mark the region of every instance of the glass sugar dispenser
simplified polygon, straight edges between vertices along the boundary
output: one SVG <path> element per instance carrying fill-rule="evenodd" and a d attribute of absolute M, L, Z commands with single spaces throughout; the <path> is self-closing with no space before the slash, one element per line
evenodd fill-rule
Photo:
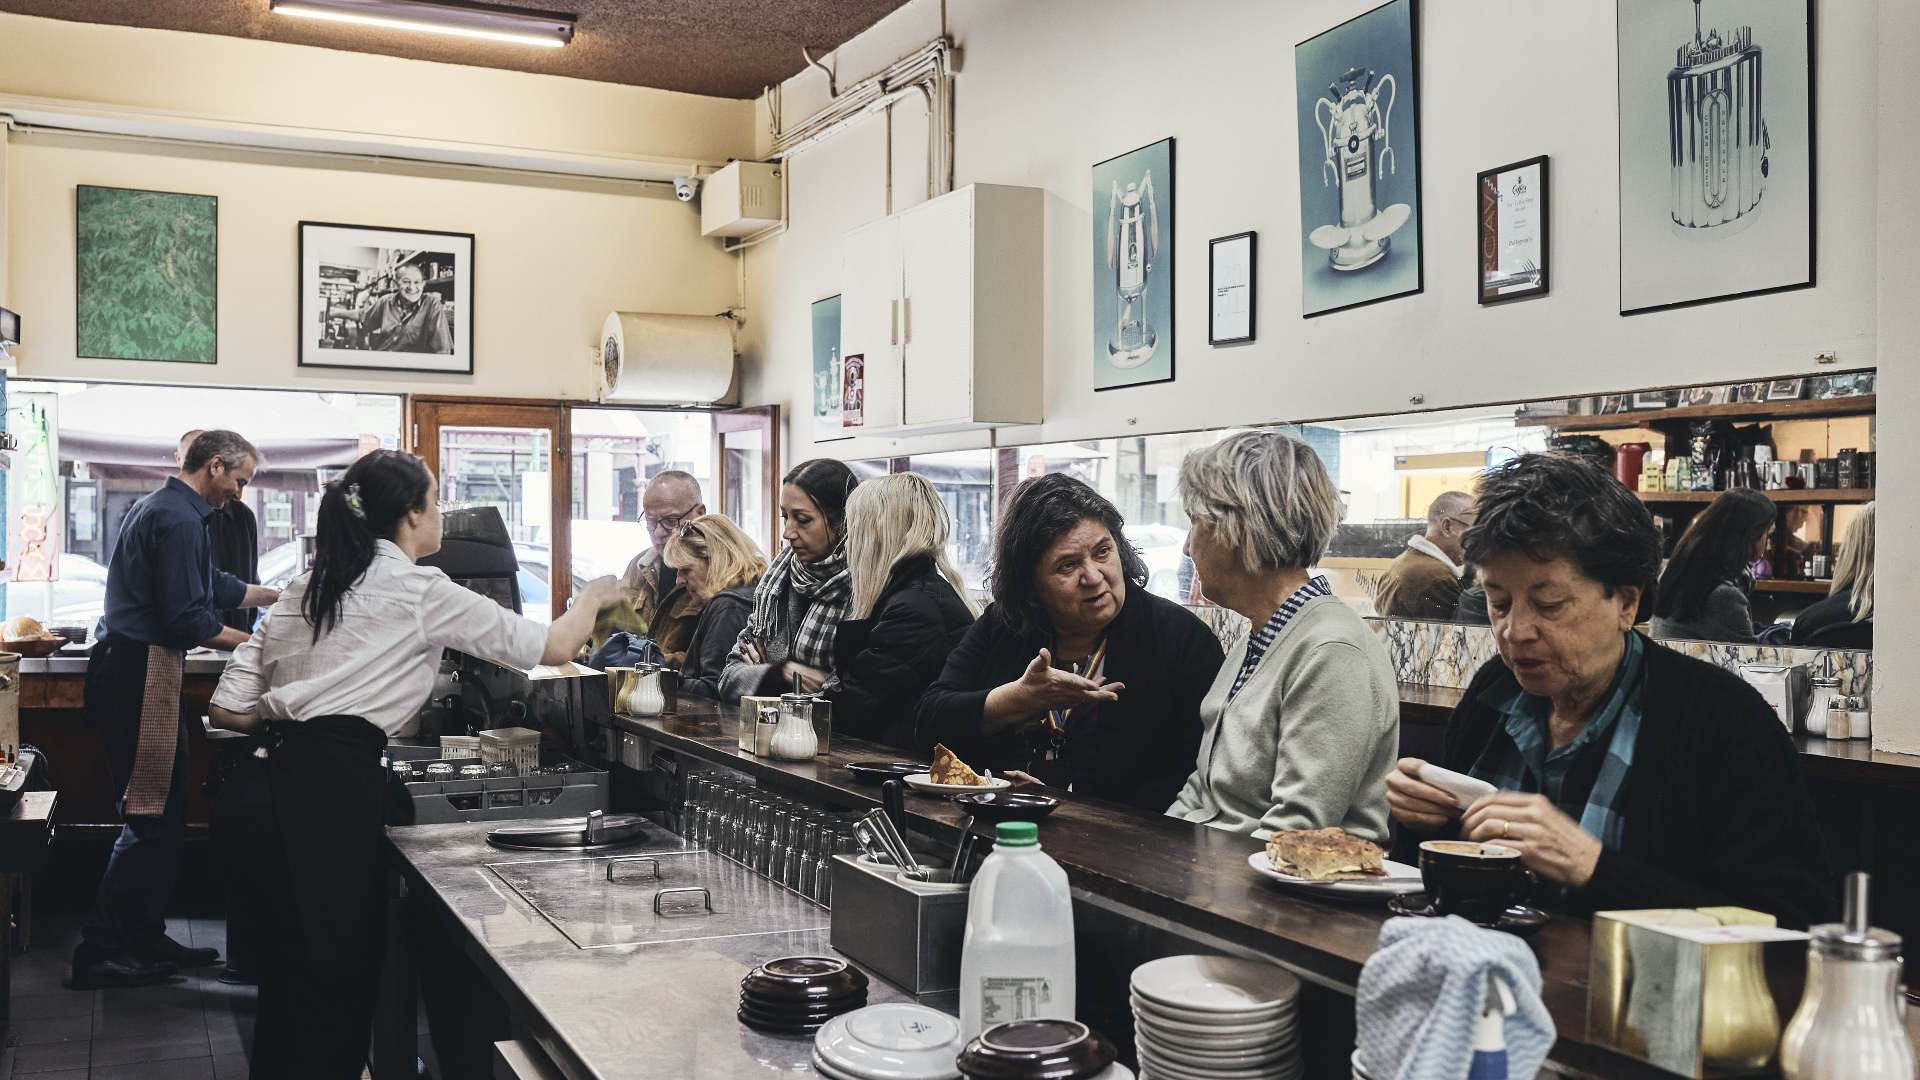
<path fill-rule="evenodd" d="M 814 699 L 810 694 L 790 693 L 781 697 L 780 701 L 778 725 L 773 734 L 770 750 L 775 759 L 789 761 L 802 761 L 814 758 L 818 750 L 818 739 L 813 722 Z"/>
<path fill-rule="evenodd" d="M 1781 1067 L 1788 1080 L 1912 1080 L 1916 1073 L 1916 1051 L 1908 1036 L 1902 1014 L 1903 940 L 1898 934 L 1869 925 L 1867 873 L 1851 873 L 1846 880 L 1845 922 L 1812 927 L 1805 990 L 1800 1006 L 1788 1026 L 1781 1047 Z"/>

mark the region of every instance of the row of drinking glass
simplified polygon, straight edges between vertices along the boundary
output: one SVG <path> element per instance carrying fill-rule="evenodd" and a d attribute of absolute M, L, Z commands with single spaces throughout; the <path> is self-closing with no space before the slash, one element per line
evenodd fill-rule
<path fill-rule="evenodd" d="M 706 774 L 688 776 L 681 811 L 682 836 L 689 844 L 711 850 L 822 905 L 830 907 L 832 855 L 858 851 L 849 823 L 759 788 L 746 778 Z"/>

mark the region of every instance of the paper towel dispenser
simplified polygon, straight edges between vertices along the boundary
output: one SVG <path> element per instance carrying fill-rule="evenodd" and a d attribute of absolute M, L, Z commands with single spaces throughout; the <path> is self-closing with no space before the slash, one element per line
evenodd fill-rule
<path fill-rule="evenodd" d="M 597 371 L 595 401 L 674 405 L 715 403 L 725 397 L 734 379 L 733 321 L 727 316 L 699 316 L 622 312 L 610 312 L 603 325 Z"/>

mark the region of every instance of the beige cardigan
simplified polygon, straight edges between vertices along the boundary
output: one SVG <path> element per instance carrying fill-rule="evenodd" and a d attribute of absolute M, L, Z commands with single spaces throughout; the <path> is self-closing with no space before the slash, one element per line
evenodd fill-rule
<path fill-rule="evenodd" d="M 1358 836 L 1384 844 L 1388 837 L 1385 780 L 1398 755 L 1399 701 L 1397 679 L 1385 648 L 1363 620 L 1335 596 L 1320 596 L 1307 602 L 1281 632 L 1230 706 L 1225 701 L 1248 650 L 1244 641 L 1229 653 L 1200 709 L 1204 732 L 1195 768 L 1168 815 L 1263 839 L 1276 830 L 1339 826 Z"/>

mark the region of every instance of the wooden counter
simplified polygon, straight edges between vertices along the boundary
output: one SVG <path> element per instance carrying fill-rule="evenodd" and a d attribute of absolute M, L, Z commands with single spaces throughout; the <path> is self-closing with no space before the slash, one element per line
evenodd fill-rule
<path fill-rule="evenodd" d="M 1079 899 L 1175 926 L 1202 939 L 1266 956 L 1311 982 L 1351 995 L 1388 914 L 1382 906 L 1329 903 L 1288 891 L 1257 875 L 1245 862 L 1261 845 L 1250 838 L 1061 792 L 1063 805 L 1041 823 L 1043 846 L 1067 871 Z M 800 763 L 777 762 L 740 753 L 736 748 L 735 709 L 702 703 L 684 703 L 676 716 L 644 719 L 615 716 L 616 727 L 673 750 L 752 775 L 767 786 L 842 807 L 877 806 L 878 788 L 856 785 L 844 766 L 852 760 L 901 758 L 897 750 L 836 735 L 831 756 Z M 1670 1075 L 1585 1041 L 1586 984 L 1590 927 L 1584 918 L 1558 915 L 1529 941 L 1543 970 L 1543 999 L 1560 1034 L 1550 1063 L 1570 1076 L 1604 1078 L 1664 1077 Z M 951 802 L 909 793 L 905 807 L 917 831 L 950 845 L 967 819 Z M 1920 1031 L 1920 1010 L 1914 1011 L 1909 1024 Z"/>

